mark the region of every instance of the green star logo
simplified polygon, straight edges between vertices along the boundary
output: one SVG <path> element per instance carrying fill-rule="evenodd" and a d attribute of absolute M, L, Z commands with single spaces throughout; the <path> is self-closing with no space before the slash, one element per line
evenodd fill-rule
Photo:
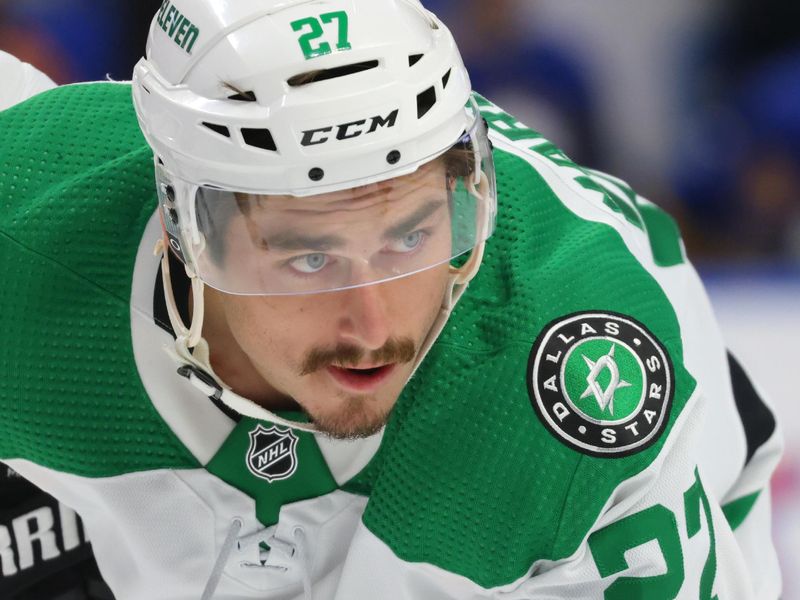
<path fill-rule="evenodd" d="M 593 338 L 577 343 L 564 363 L 563 382 L 567 397 L 576 410 L 595 422 L 622 422 L 636 412 L 643 398 L 643 367 L 640 360 L 633 351 L 620 341 L 606 338 Z"/>
<path fill-rule="evenodd" d="M 614 397 L 617 390 L 626 387 L 630 387 L 631 383 L 620 379 L 619 368 L 614 359 L 614 354 L 617 344 L 613 344 L 609 353 L 605 355 L 595 362 L 585 355 L 582 356 L 590 370 L 590 372 L 586 379 L 588 384 L 587 388 L 581 396 L 581 400 L 593 395 L 597 402 L 601 411 L 605 411 L 608 406 L 609 413 L 614 416 Z M 611 381 L 604 390 L 598 380 L 604 369 L 608 369 L 611 375 Z"/>

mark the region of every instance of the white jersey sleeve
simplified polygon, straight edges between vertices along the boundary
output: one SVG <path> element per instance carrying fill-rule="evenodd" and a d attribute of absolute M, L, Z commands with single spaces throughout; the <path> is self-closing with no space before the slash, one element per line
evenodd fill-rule
<path fill-rule="evenodd" d="M 0 110 L 4 110 L 30 97 L 57 86 L 46 74 L 31 65 L 21 61 L 9 53 L 0 50 L 0 90 Z"/>

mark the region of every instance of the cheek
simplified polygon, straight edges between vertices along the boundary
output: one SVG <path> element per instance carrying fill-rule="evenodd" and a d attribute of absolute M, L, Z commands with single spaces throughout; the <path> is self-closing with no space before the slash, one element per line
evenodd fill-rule
<path fill-rule="evenodd" d="M 229 310 L 229 321 L 235 337 L 246 353 L 252 357 L 275 356 L 280 363 L 287 358 L 296 360 L 298 354 L 302 354 L 301 341 L 308 341 L 317 329 L 313 328 L 313 307 L 306 302 L 298 302 L 295 298 L 243 297 Z"/>
<path fill-rule="evenodd" d="M 274 310 L 260 298 L 249 298 L 241 297 L 227 307 L 227 317 L 231 330 L 237 342 L 247 355 L 253 358 L 269 354 L 270 350 L 278 345 L 283 334 L 275 325 L 284 322 L 280 319 L 276 318 Z"/>

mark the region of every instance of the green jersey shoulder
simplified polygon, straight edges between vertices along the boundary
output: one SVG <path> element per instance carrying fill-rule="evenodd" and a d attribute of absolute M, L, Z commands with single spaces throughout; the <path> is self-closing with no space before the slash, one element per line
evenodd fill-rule
<path fill-rule="evenodd" d="M 131 347 L 130 318 L 131 276 L 142 232 L 156 205 L 151 153 L 139 131 L 130 98 L 130 85 L 114 83 L 70 85 L 53 89 L 0 113 L 0 205 L 0 276 L 5 283 L 0 290 L 0 306 L 4 325 L 0 330 L 0 372 L 5 383 L 0 393 L 0 458 L 23 458 L 65 472 L 94 477 L 148 469 L 196 466 L 196 461 L 176 439 L 150 403 L 138 377 Z"/>

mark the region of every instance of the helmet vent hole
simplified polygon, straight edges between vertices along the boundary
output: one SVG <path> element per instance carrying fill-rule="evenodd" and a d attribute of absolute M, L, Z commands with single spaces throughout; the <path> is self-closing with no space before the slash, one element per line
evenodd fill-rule
<path fill-rule="evenodd" d="M 433 86 L 418 95 L 417 99 L 418 111 L 418 118 L 421 118 L 430 111 L 437 101 L 435 88 Z"/>
<path fill-rule="evenodd" d="M 222 87 L 233 93 L 226 99 L 237 101 L 250 102 L 257 102 L 256 94 L 252 91 L 245 91 L 239 88 L 235 85 L 229 82 L 222 82 Z"/>
<path fill-rule="evenodd" d="M 311 71 L 299 74 L 292 77 L 287 80 L 288 85 L 292 87 L 298 87 L 318 82 L 347 76 L 377 68 L 380 64 L 378 60 L 371 60 L 333 68 Z"/>
<path fill-rule="evenodd" d="M 277 151 L 277 147 L 271 133 L 268 129 L 262 129 L 242 128 L 241 132 L 244 140 L 247 145 L 270 151 Z"/>
<path fill-rule="evenodd" d="M 420 61 L 424 56 L 424 54 L 415 54 L 409 56 L 409 67 L 412 67 Z"/>
<path fill-rule="evenodd" d="M 443 88 L 446 88 L 449 82 L 452 73 L 452 69 L 451 69 L 446 72 L 442 79 Z"/>
<path fill-rule="evenodd" d="M 245 102 L 256 102 L 257 100 L 255 93 L 252 91 L 246 91 L 244 92 L 238 92 L 235 94 L 228 97 L 229 101 L 230 100 Z"/>
<path fill-rule="evenodd" d="M 206 122 L 202 122 L 202 125 L 220 135 L 230 138 L 230 132 L 228 127 L 222 125 Z"/>

